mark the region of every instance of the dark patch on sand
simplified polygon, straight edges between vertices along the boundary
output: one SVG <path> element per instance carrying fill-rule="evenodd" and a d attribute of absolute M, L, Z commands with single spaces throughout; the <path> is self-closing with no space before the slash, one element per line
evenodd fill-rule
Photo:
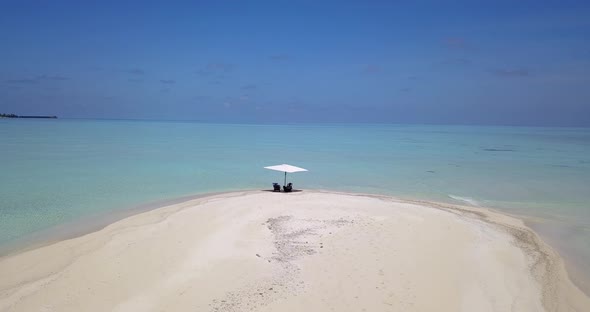
<path fill-rule="evenodd" d="M 309 219 L 298 219 L 291 216 L 280 216 L 276 218 L 271 218 L 264 224 L 273 235 L 273 243 L 275 250 L 272 255 L 267 255 L 256 254 L 255 256 L 267 262 L 273 277 L 269 279 L 262 279 L 240 290 L 226 293 L 225 297 L 217 300 L 213 300 L 209 305 L 212 311 L 218 312 L 223 311 L 238 311 L 255 310 L 279 299 L 285 299 L 304 290 L 305 282 L 299 277 L 300 269 L 296 261 L 303 257 L 312 256 L 325 246 L 317 238 L 326 233 L 332 234 L 336 229 L 354 222 L 353 221 L 342 219 L 323 220 Z"/>

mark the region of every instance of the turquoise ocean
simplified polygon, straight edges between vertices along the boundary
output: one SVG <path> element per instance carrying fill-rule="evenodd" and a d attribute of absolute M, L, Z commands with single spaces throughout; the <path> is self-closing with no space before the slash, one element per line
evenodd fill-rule
<path fill-rule="evenodd" d="M 287 125 L 211 124 L 191 122 L 89 120 L 34 120 L 0 119 L 0 248 L 21 241 L 38 233 L 50 233 L 52 228 L 117 212 L 147 203 L 206 193 L 250 189 L 270 189 L 273 181 L 282 183 L 283 173 L 262 169 L 266 166 L 285 163 L 307 168 L 309 172 L 288 175 L 295 188 L 318 189 L 383 194 L 406 198 L 489 207 L 520 216 L 548 242 L 563 255 L 574 278 L 585 290 L 590 279 L 590 128 L 538 128 L 516 127 L 367 124 L 295 124 Z"/>

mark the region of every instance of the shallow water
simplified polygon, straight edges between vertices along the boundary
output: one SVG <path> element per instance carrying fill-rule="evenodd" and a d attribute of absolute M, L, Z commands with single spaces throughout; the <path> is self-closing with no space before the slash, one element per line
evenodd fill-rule
<path fill-rule="evenodd" d="M 491 207 L 527 217 L 527 221 L 576 264 L 579 271 L 590 277 L 590 129 L 572 128 L 550 128 L 342 124 L 334 125 L 238 125 L 177 122 L 76 120 L 24 120 L 2 119 L 0 123 L 0 161 L 2 168 L 0 179 L 0 246 L 53 226 L 149 202 L 194 194 L 254 188 L 271 188 L 271 182 L 282 182 L 283 174 L 261 168 L 270 165 L 287 163 L 308 168 L 310 172 L 288 175 L 296 188 L 316 188 L 382 194 Z"/>

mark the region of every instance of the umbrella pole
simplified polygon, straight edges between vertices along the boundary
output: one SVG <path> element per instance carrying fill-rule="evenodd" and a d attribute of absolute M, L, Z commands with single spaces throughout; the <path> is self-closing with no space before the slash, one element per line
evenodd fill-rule
<path fill-rule="evenodd" d="M 284 186 L 286 186 L 286 180 L 287 172 L 285 172 L 284 181 Z"/>

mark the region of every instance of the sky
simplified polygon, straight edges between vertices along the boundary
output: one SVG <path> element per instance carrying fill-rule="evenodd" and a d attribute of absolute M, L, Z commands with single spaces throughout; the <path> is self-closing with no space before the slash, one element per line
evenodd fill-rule
<path fill-rule="evenodd" d="M 247 123 L 306 123 L 343 122 L 549 126 L 590 126 L 590 1 L 202 1 L 0 1 L 0 112 L 27 115 L 47 114 L 67 118 L 149 119 Z"/>

